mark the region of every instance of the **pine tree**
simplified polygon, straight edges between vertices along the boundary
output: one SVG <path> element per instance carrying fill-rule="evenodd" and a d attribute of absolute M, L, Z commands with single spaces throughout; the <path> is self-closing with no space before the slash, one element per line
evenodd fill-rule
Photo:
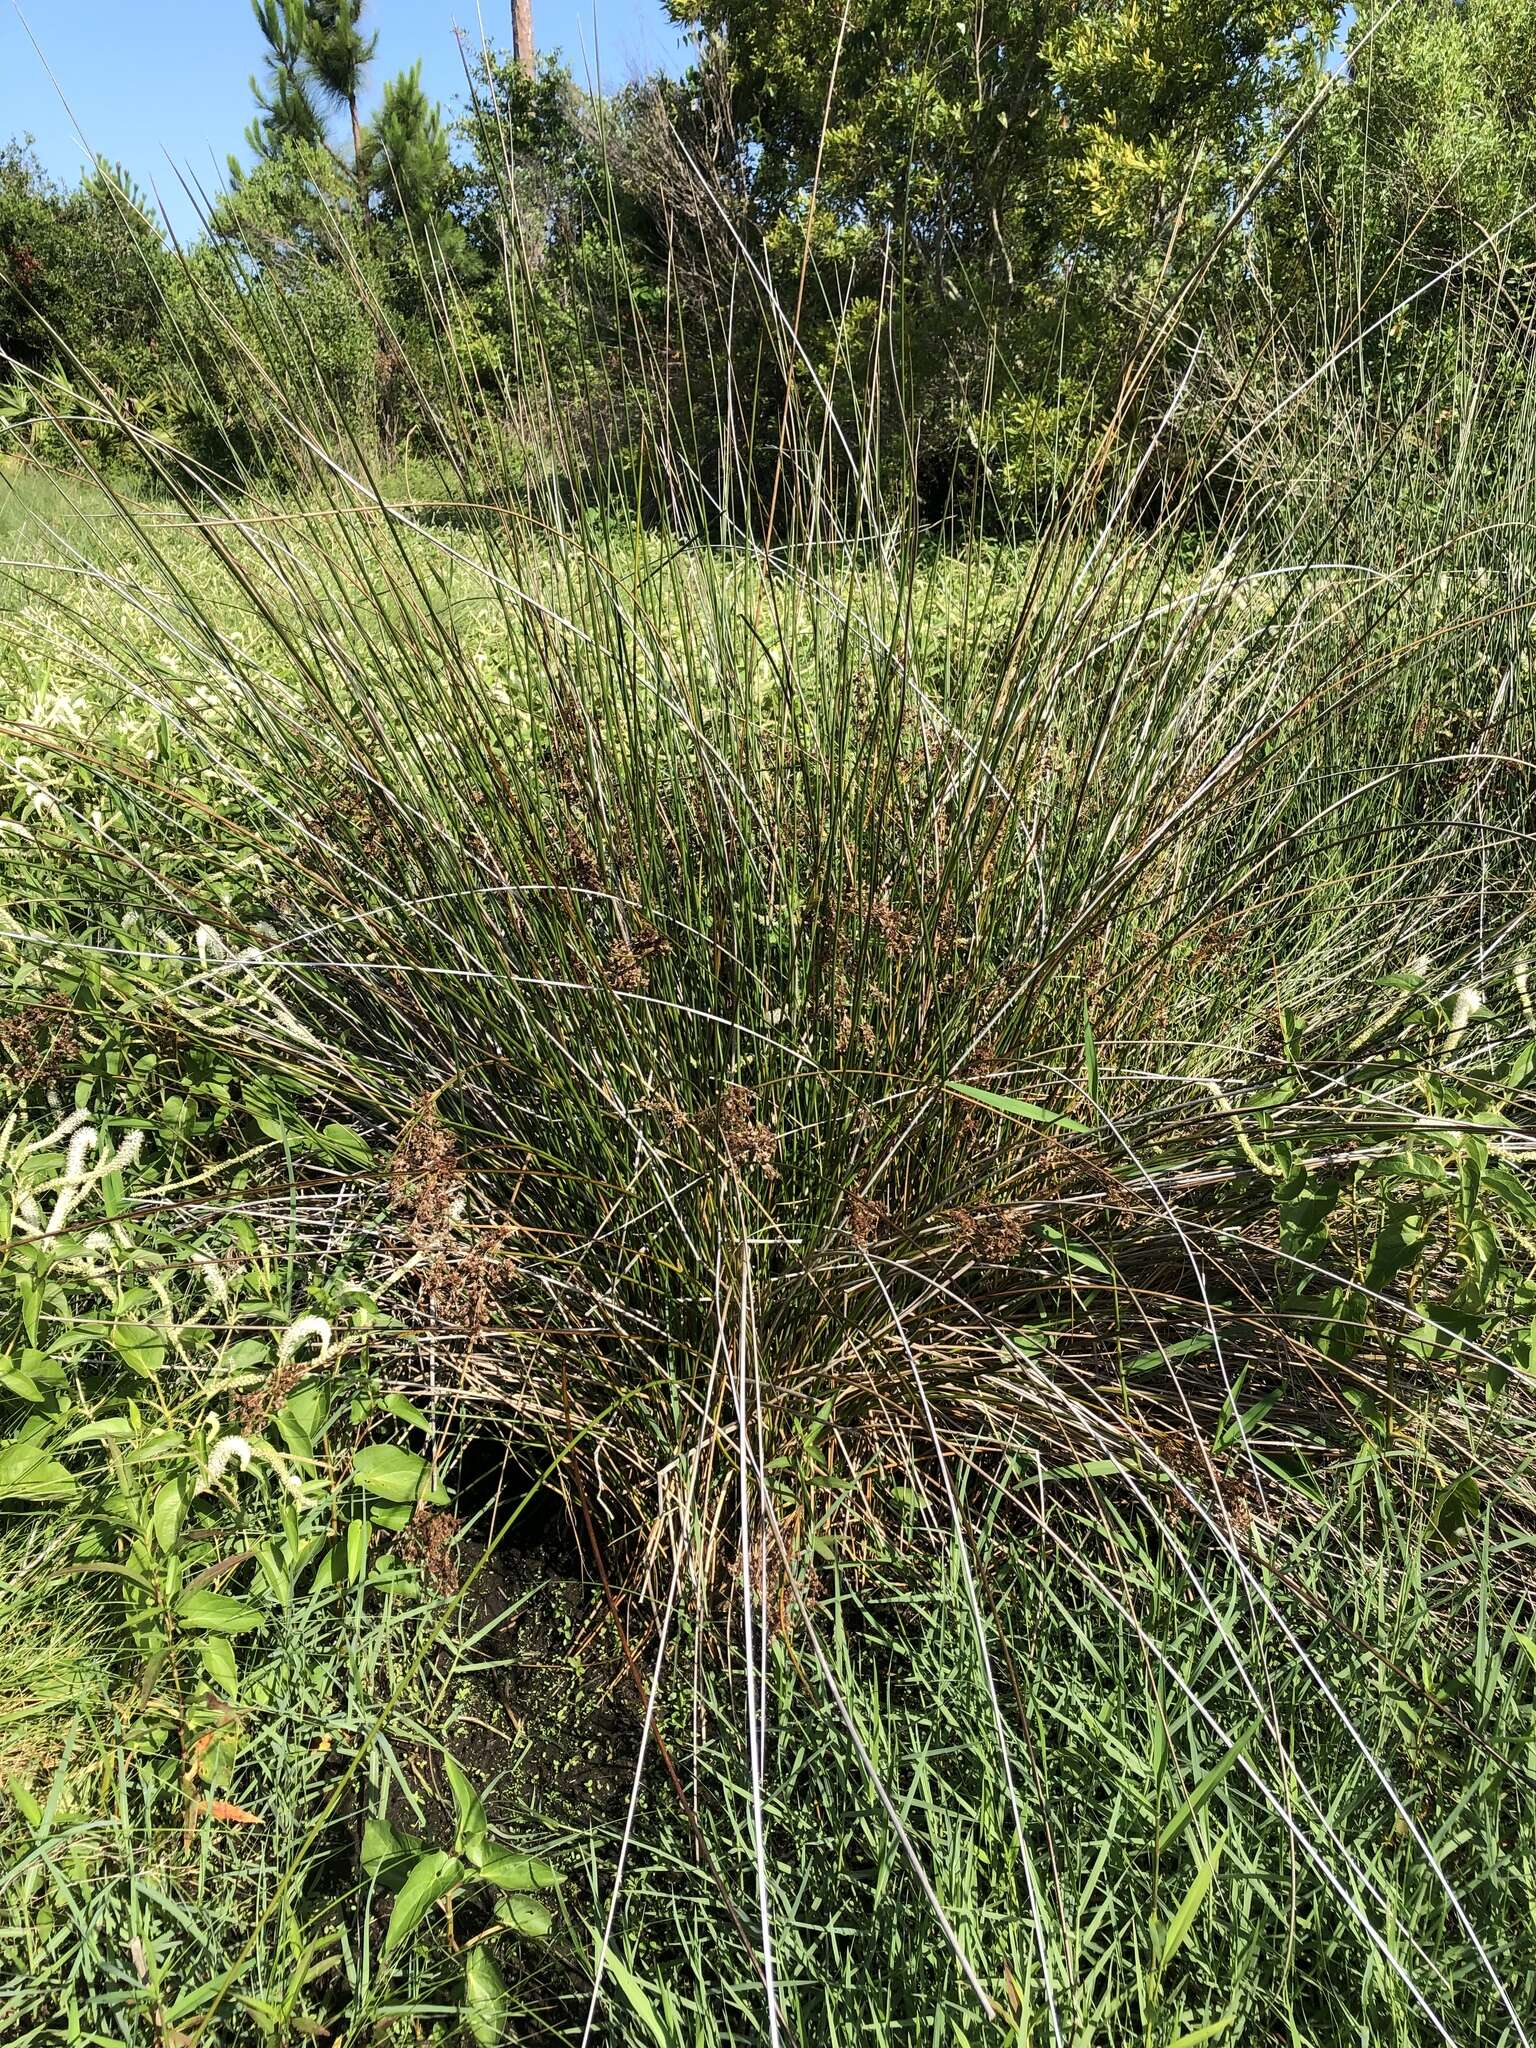
<path fill-rule="evenodd" d="M 261 112 L 246 130 L 248 144 L 258 157 L 273 161 L 294 143 L 324 145 L 324 123 L 313 97 L 306 68 L 306 43 L 310 24 L 302 0 L 252 0 L 254 14 L 268 47 L 266 85 L 253 76 L 251 86 Z"/>
<path fill-rule="evenodd" d="M 452 174 L 448 140 L 439 108 L 428 99 L 421 86 L 420 61 L 385 85 L 382 103 L 363 143 L 369 187 L 381 218 L 404 220 L 416 229 L 443 213 L 443 199 Z"/>
<path fill-rule="evenodd" d="M 402 289 L 411 294 L 404 281 L 424 276 L 423 255 L 462 281 L 476 269 L 468 239 L 449 202 L 454 185 L 454 169 L 440 108 L 422 91 L 420 62 L 387 83 L 380 108 L 365 134 L 366 168 L 374 218 L 382 227 L 397 231 L 393 237 Z"/>
<path fill-rule="evenodd" d="M 82 177 L 79 192 L 82 203 L 108 210 L 127 223 L 137 232 L 144 231 L 158 235 L 159 229 L 156 209 L 150 197 L 124 166 L 99 155 L 91 170 Z"/>
<path fill-rule="evenodd" d="M 349 116 L 353 149 L 353 168 L 361 200 L 366 194 L 365 140 L 358 108 L 364 74 L 376 51 L 377 37 L 364 35 L 359 24 L 365 0 L 305 0 L 303 50 L 307 71 L 322 94 L 335 105 L 345 107 Z"/>
<path fill-rule="evenodd" d="M 253 0 L 253 8 L 268 48 L 266 88 L 252 80 L 261 112 L 248 137 L 267 169 L 259 209 L 245 204 L 238 231 L 249 234 L 259 218 L 261 240 L 276 247 L 286 224 L 300 240 L 326 205 L 335 203 L 332 171 L 352 183 L 358 225 L 406 226 L 409 240 L 427 236 L 451 271 L 461 272 L 469 256 L 468 243 L 449 206 L 454 172 L 441 112 L 422 90 L 420 64 L 388 81 L 377 116 L 365 126 L 358 111 L 367 69 L 378 41 L 359 26 L 365 0 Z M 328 138 L 325 113 L 343 107 L 348 115 L 352 145 L 350 160 Z M 248 193 L 248 183 L 232 162 L 232 190 Z"/>

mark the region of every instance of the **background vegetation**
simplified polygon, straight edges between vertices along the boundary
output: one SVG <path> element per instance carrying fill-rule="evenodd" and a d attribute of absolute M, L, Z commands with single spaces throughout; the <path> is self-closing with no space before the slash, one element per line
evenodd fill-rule
<path fill-rule="evenodd" d="M 414 69 L 390 78 L 370 122 L 356 113 L 378 53 L 357 8 L 259 0 L 267 53 L 242 166 L 192 247 L 168 249 L 132 179 L 105 166 L 65 191 L 13 140 L 0 168 L 0 346 L 9 362 L 112 397 L 225 479 L 294 460 L 292 449 L 237 422 L 194 306 L 222 291 L 227 335 L 281 385 L 294 327 L 327 353 L 340 419 L 383 462 L 442 454 L 435 421 L 450 401 L 461 455 L 495 422 L 538 408 L 543 358 L 527 331 L 555 340 L 573 423 L 571 490 L 663 493 L 654 447 L 682 447 L 729 517 L 762 526 L 775 499 L 776 452 L 791 426 L 824 440 L 822 488 L 855 489 L 860 468 L 922 507 L 1012 529 L 1053 507 L 1109 421 L 1124 431 L 1184 377 L 1197 335 L 1208 352 L 1200 383 L 1237 385 L 1257 410 L 1293 387 L 1297 368 L 1349 348 L 1372 385 L 1415 378 L 1427 356 L 1444 384 L 1469 297 L 1518 326 L 1533 194 L 1527 99 L 1536 29 L 1526 0 L 1297 7 L 1288 0 L 993 6 L 937 18 L 929 8 L 727 5 L 697 19 L 691 66 L 594 99 L 553 56 L 535 71 L 489 51 L 467 60 L 463 102 L 451 117 L 427 102 Z M 541 461 L 540 434 L 527 422 L 501 454 Z M 753 475 L 716 475 L 729 447 L 754 450 Z M 1122 382 L 1128 349 L 1144 358 L 1134 394 Z"/>

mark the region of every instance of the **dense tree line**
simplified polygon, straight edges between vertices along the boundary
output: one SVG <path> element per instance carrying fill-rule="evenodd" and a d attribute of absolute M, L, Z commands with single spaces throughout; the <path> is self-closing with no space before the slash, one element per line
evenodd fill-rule
<path fill-rule="evenodd" d="M 901 481 L 931 506 L 978 504 L 1016 513 L 1077 471 L 1103 423 L 1153 414 L 1202 348 L 1227 399 L 1342 348 L 1388 383 L 1411 336 L 1415 379 L 1453 333 L 1471 287 L 1524 337 L 1536 223 L 1536 0 L 1311 0 L 981 0 L 950 14 L 910 0 L 671 0 L 694 31 L 691 66 L 594 99 L 554 57 L 534 68 L 530 49 L 473 60 L 451 117 L 426 97 L 418 65 L 391 76 L 365 119 L 376 46 L 360 0 L 253 0 L 265 51 L 247 149 L 192 245 L 172 246 L 128 176 L 102 164 L 71 190 L 49 179 L 21 141 L 0 152 L 0 356 L 13 432 L 31 415 L 17 379 L 40 374 L 114 405 L 214 468 L 263 460 L 262 419 L 299 359 L 323 375 L 342 422 L 385 461 L 432 452 L 450 418 L 461 454 L 478 422 L 533 460 L 663 495 L 662 446 L 761 516 L 808 454 L 847 488 Z M 566 395 L 553 452 L 521 399 L 553 381 Z"/>

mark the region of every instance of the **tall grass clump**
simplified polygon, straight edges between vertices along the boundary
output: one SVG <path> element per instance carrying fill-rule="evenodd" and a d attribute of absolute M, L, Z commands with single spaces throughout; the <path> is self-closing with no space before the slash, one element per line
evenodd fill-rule
<path fill-rule="evenodd" d="M 434 436 L 475 515 L 436 525 L 394 500 L 297 329 L 249 377 L 301 493 L 205 471 L 124 418 L 155 499 L 88 476 L 115 504 L 117 541 L 75 541 L 15 630 L 11 830 L 49 881 L 10 891 L 8 947 L 96 960 L 156 1045 L 213 1041 L 249 1075 L 299 1076 L 393 1159 L 374 1191 L 410 1207 L 417 1335 L 401 1383 L 531 1474 L 550 1466 L 618 1625 L 643 1759 L 595 1858 L 585 1983 L 551 2033 L 631 2041 L 1525 2041 L 1536 1981 L 1529 1841 L 1532 1191 L 1532 414 L 1529 398 L 1472 383 L 1453 451 L 1359 413 L 1346 350 L 1256 403 L 1210 404 L 1198 346 L 1155 408 L 1135 363 L 1097 461 L 1027 543 L 938 547 L 860 439 L 886 388 L 828 388 L 745 249 L 736 281 L 779 351 L 780 433 L 704 479 L 656 386 L 625 394 L 645 432 L 600 505 L 572 503 L 571 364 L 543 353 L 531 303 L 518 390 L 489 405 L 445 339 Z M 1295 426 L 1302 399 L 1336 429 L 1320 456 Z M 201 345 L 248 349 L 211 299 Z M 723 390 L 721 447 L 742 413 Z"/>

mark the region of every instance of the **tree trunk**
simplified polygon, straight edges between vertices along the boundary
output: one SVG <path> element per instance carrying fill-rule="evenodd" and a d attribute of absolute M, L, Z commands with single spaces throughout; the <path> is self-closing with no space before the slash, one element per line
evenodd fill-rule
<path fill-rule="evenodd" d="M 360 205 L 366 206 L 367 184 L 363 159 L 362 133 L 356 96 L 352 94 L 348 99 L 354 153 L 353 167 Z"/>
<path fill-rule="evenodd" d="M 535 67 L 532 13 L 532 0 L 513 0 L 513 50 L 516 63 L 526 76 L 532 77 Z"/>

